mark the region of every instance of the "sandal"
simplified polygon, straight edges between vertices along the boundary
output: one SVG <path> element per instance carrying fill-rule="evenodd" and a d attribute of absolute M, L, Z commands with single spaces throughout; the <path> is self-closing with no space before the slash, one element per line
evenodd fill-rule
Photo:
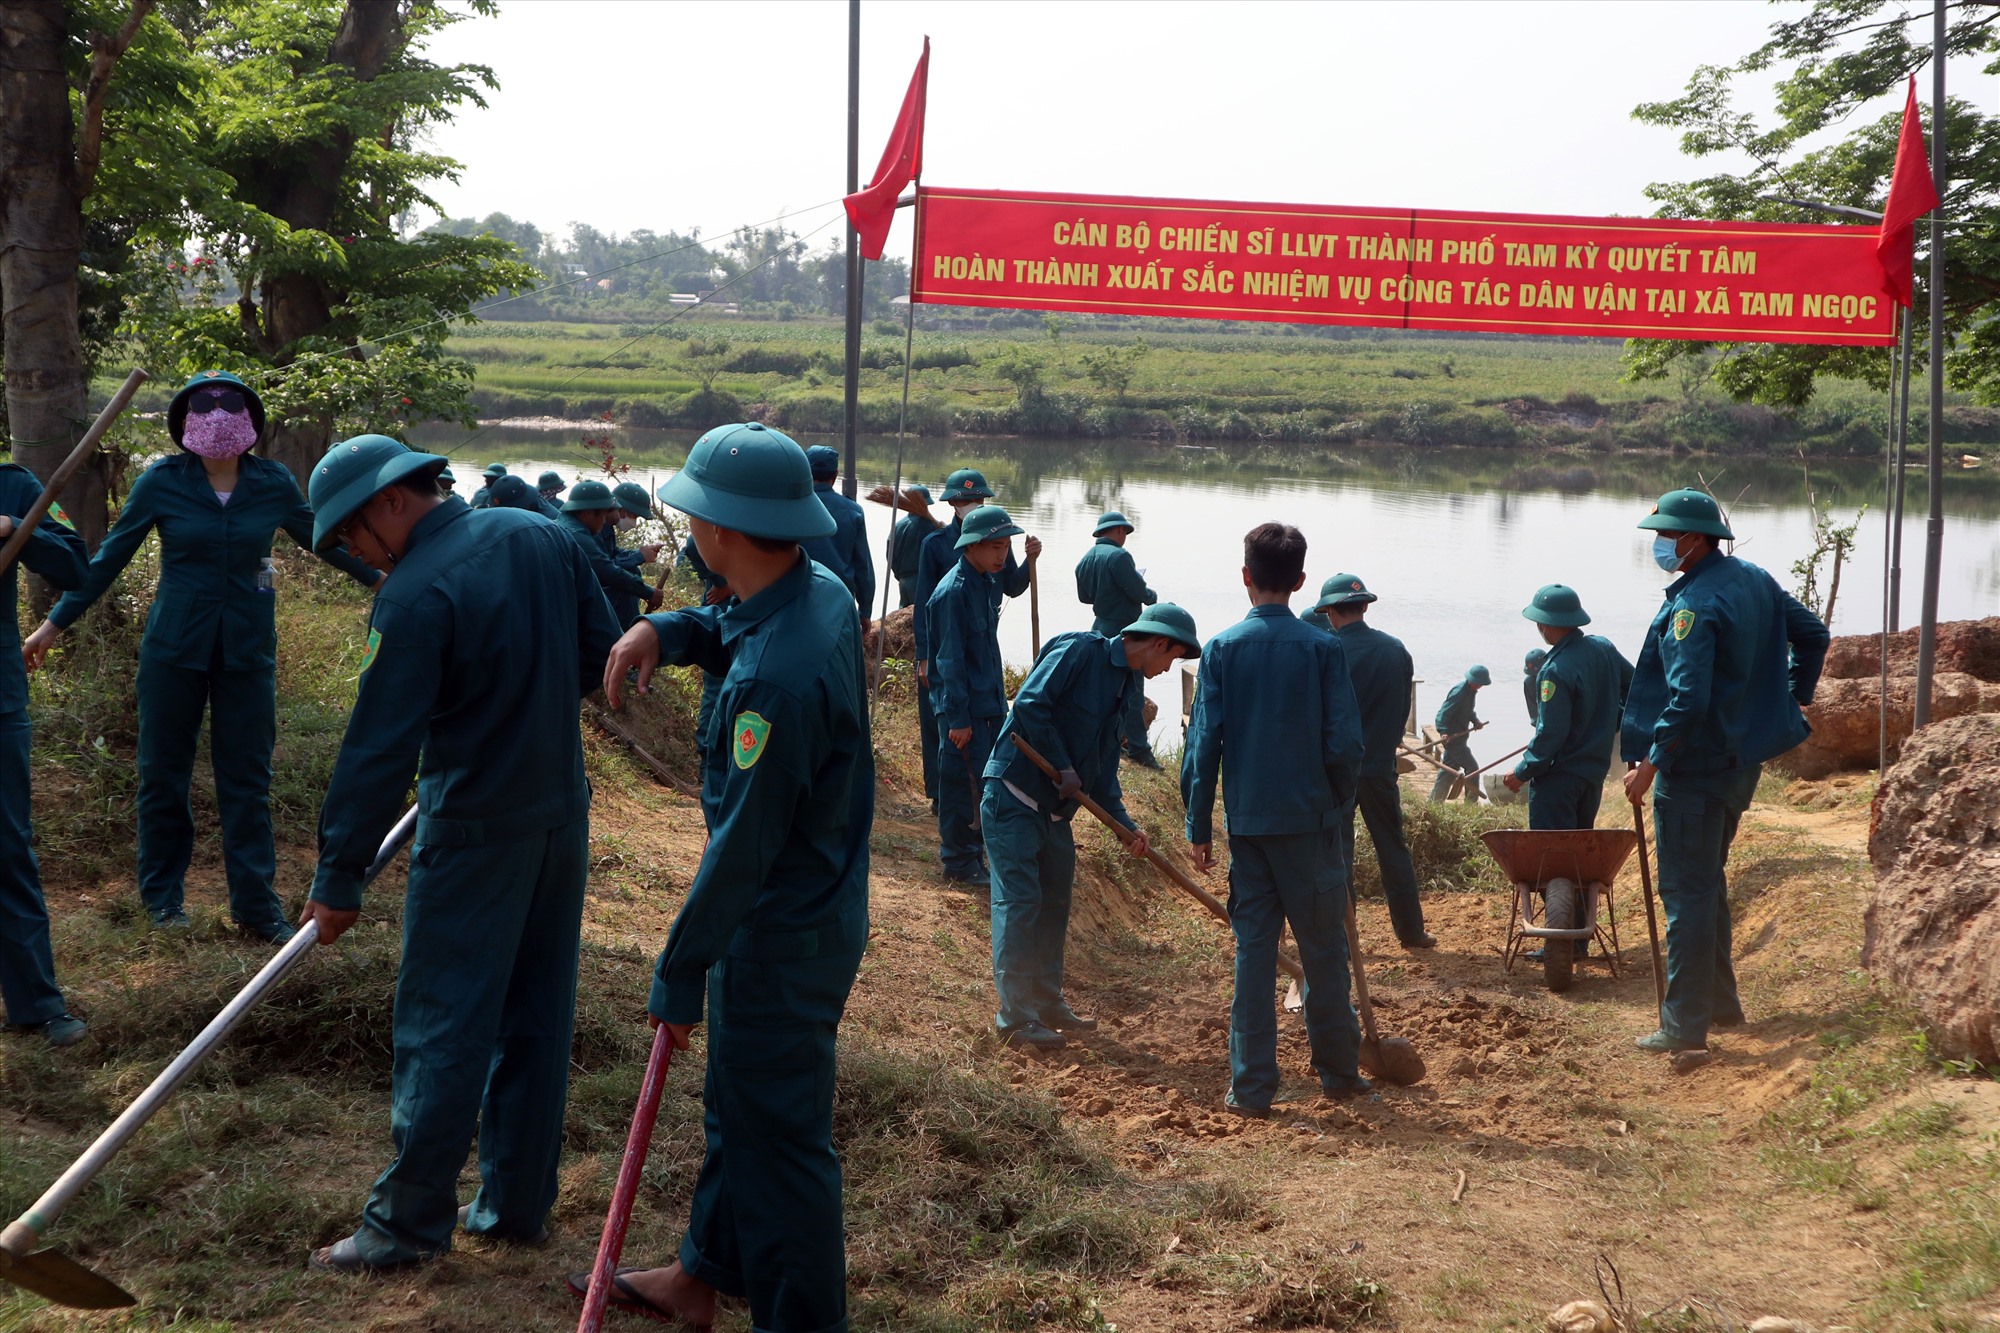
<path fill-rule="evenodd" d="M 637 1267 L 623 1267 L 614 1271 L 608 1303 L 609 1307 L 684 1329 L 692 1333 L 709 1333 L 713 1325 L 689 1323 L 673 1308 L 660 1306 L 647 1298 L 635 1287 L 625 1281 L 625 1275 L 648 1270 Z M 591 1273 L 587 1270 L 569 1274 L 568 1287 L 579 1300 L 587 1300 Z"/>

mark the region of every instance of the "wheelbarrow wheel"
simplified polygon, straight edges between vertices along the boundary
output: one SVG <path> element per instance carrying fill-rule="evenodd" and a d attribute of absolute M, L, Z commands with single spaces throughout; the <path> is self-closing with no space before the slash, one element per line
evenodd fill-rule
<path fill-rule="evenodd" d="M 1568 880 L 1558 879 L 1549 882 L 1544 891 L 1544 926 L 1553 929 L 1574 929 L 1580 918 L 1580 899 L 1577 885 Z M 1552 992 L 1565 992 L 1573 985 L 1574 973 L 1575 943 L 1569 939 L 1550 938 L 1543 940 L 1543 960 L 1546 988 Z"/>

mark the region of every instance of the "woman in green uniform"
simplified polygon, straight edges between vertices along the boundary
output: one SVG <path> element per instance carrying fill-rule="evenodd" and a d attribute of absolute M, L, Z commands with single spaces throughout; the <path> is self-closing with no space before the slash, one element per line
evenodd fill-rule
<path fill-rule="evenodd" d="M 40 667 L 52 642 L 108 590 L 151 532 L 159 533 L 159 575 L 139 655 L 137 698 L 139 731 L 138 888 L 155 925 L 185 928 L 184 883 L 195 837 L 189 790 L 204 711 L 209 713 L 212 759 L 231 912 L 239 930 L 279 944 L 293 934 L 273 888 L 276 860 L 268 800 L 275 733 L 276 572 L 271 557 L 274 533 L 281 529 L 303 548 L 312 549 L 312 513 L 287 467 L 250 453 L 264 431 L 264 409 L 256 394 L 234 375 L 208 370 L 190 380 L 168 404 L 168 430 L 176 449 L 141 473 L 79 588 L 65 595 L 22 647 L 29 669 Z M 341 550 L 324 558 L 370 588 L 382 577 Z"/>

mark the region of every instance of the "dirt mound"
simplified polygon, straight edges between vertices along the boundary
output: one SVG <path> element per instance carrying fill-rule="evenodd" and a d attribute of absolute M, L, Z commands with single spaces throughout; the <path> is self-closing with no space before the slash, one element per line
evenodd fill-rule
<path fill-rule="evenodd" d="M 1869 851 L 1878 881 L 1865 918 L 1864 962 L 1873 972 L 1903 990 L 1946 1053 L 1992 1063 L 2000 1060 L 1995 1021 L 2000 1018 L 2000 781 L 2000 717 L 1979 714 L 1937 723 L 1919 733 L 1884 780 L 1875 801 Z"/>
<path fill-rule="evenodd" d="M 2000 616 L 1983 619 L 1940 623 L 1937 634 L 1937 672 L 1960 672 L 1987 682 L 2000 682 Z M 1881 638 L 1877 635 L 1835 636 L 1830 645 L 1822 676 L 1827 680 L 1879 679 Z M 1918 631 L 1914 628 L 1889 636 L 1889 676 L 1913 676 L 1916 666 Z"/>
<path fill-rule="evenodd" d="M 874 660 L 878 651 L 878 640 L 882 641 L 879 645 L 882 657 L 911 662 L 915 657 L 913 621 L 914 607 L 903 607 L 891 612 L 887 617 L 879 620 L 867 639 L 866 650 L 870 661 Z"/>
<path fill-rule="evenodd" d="M 1823 680 L 1805 714 L 1813 730 L 1805 742 L 1774 761 L 1774 766 L 1798 778 L 1821 778 L 1840 771 L 1873 769 L 1878 761 L 1880 740 L 1879 676 L 1863 678 Z M 1943 720 L 1971 714 L 2000 713 L 2000 685 L 1962 672 L 1940 670 L 1933 678 L 1932 719 Z M 1889 683 L 1888 752 L 1892 763 L 1897 759 L 1910 733 L 1914 706 L 1915 676 L 1891 676 Z"/>

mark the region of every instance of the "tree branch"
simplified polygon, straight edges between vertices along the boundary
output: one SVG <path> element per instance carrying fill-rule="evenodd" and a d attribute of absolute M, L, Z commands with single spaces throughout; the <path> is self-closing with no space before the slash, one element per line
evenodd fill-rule
<path fill-rule="evenodd" d="M 142 23 L 154 7 L 155 0 L 132 0 L 132 7 L 125 22 L 114 36 L 93 34 L 91 40 L 93 50 L 84 101 L 84 114 L 78 140 L 76 175 L 78 198 L 82 199 L 91 193 L 100 161 L 104 110 L 114 67 L 133 41 Z"/>

